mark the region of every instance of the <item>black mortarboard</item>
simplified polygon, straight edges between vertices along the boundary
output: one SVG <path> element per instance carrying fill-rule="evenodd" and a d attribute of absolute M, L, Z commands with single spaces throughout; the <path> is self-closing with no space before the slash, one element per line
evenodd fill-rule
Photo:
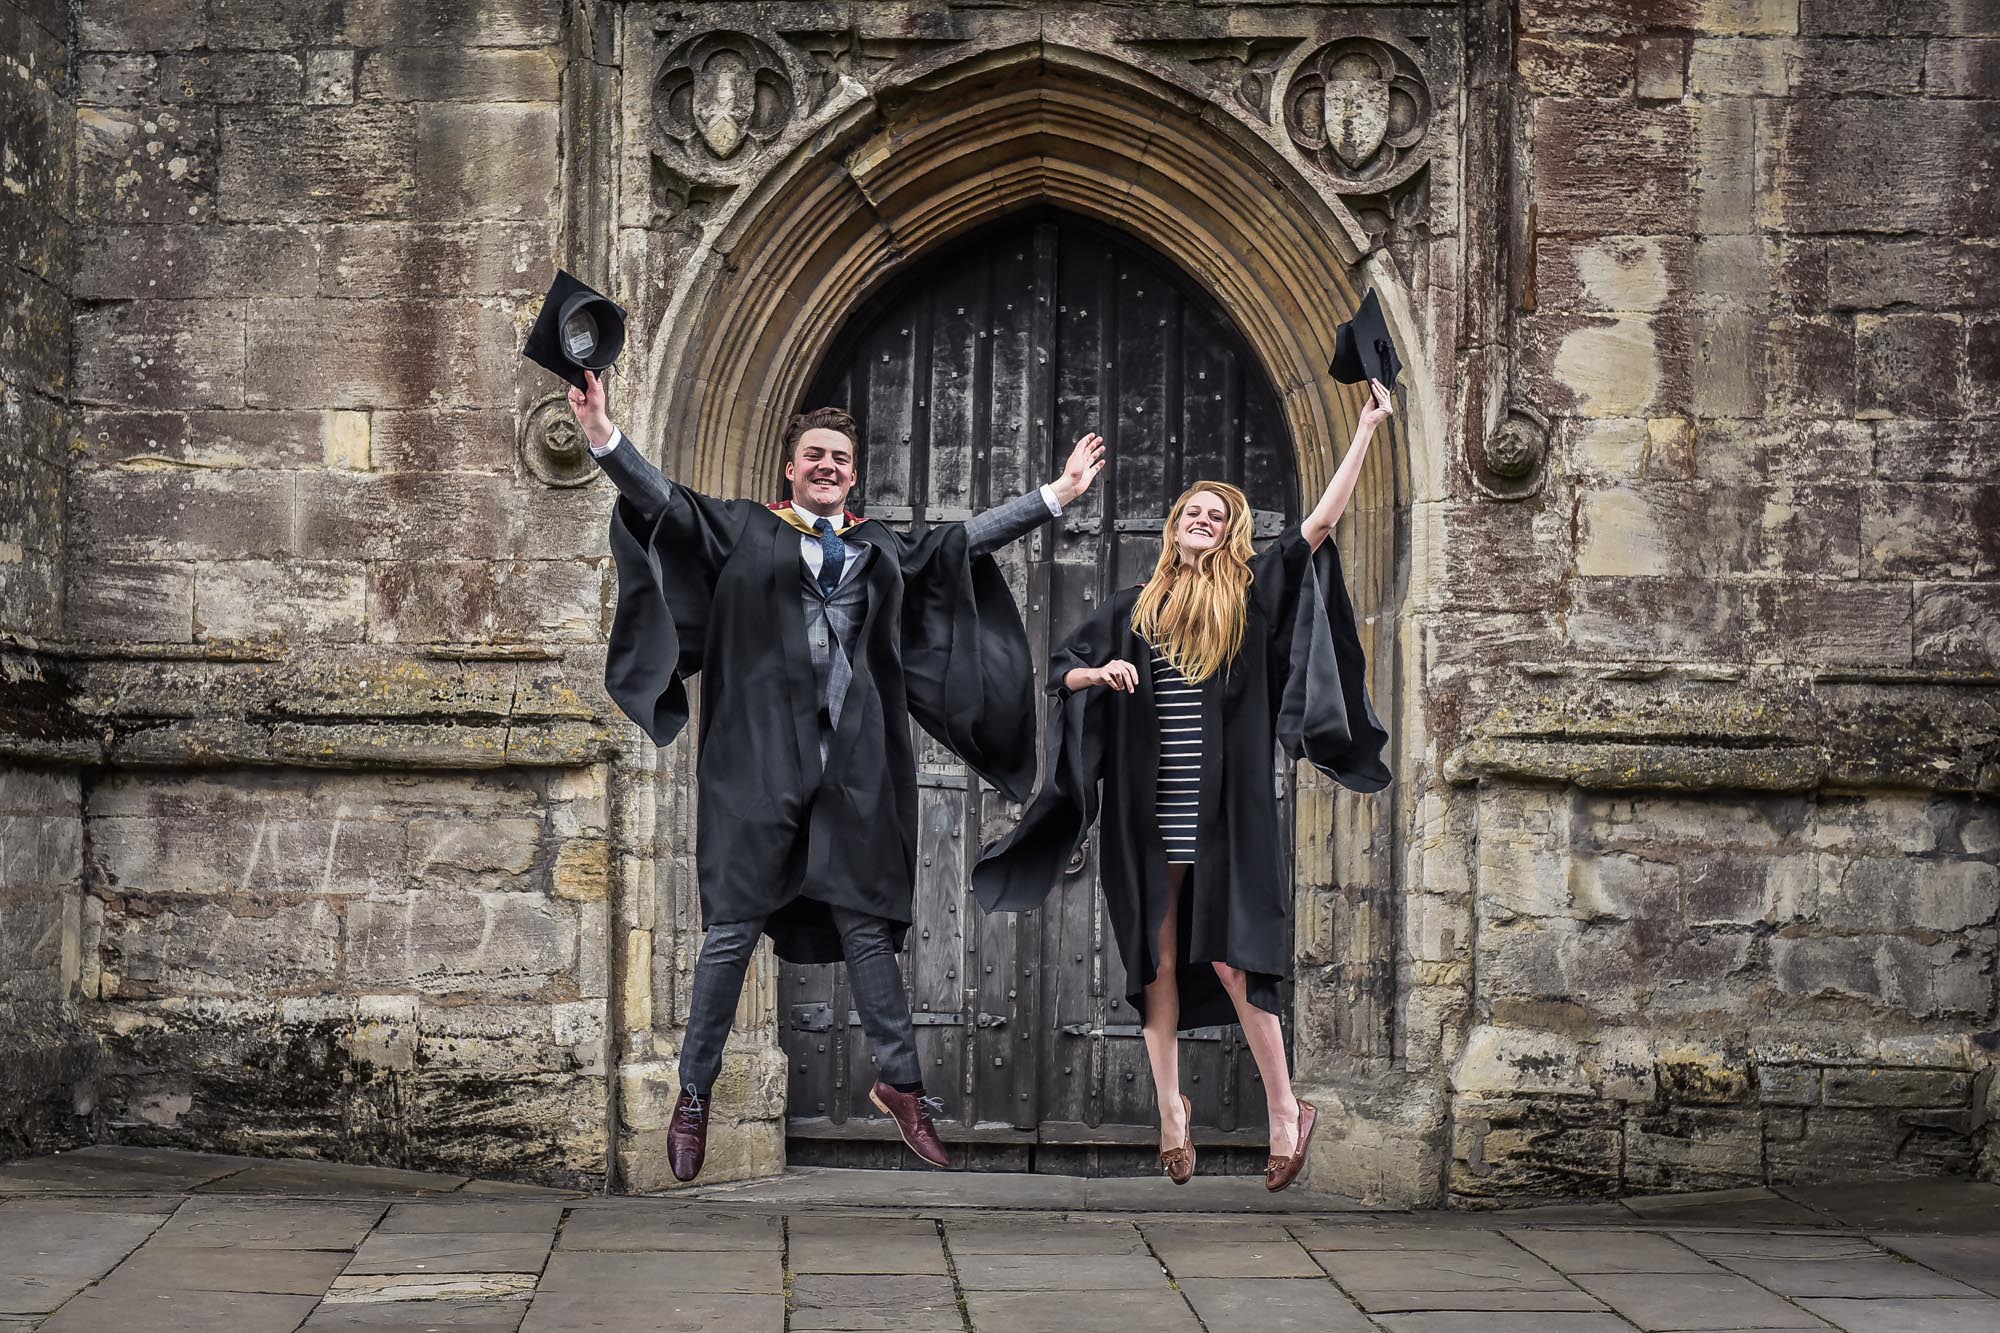
<path fill-rule="evenodd" d="M 614 362 L 622 350 L 625 333 L 625 310 L 563 270 L 558 270 L 521 354 L 580 389 L 585 388 L 583 369 L 601 373 Z"/>
<path fill-rule="evenodd" d="M 1339 327 L 1336 334 L 1336 350 L 1328 371 L 1336 381 L 1346 383 L 1358 383 L 1377 378 L 1388 388 L 1393 389 L 1401 365 L 1372 287 L 1366 294 L 1354 317 Z"/>

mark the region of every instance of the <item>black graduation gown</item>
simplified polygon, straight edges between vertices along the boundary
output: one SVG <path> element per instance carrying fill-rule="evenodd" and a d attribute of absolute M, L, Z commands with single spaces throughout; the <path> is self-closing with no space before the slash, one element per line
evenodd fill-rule
<path fill-rule="evenodd" d="M 1012 799 L 1025 799 L 1036 771 L 1033 736 L 1020 722 L 1032 708 L 1033 674 L 1024 628 L 1003 576 L 990 556 L 971 559 L 963 526 L 948 523 L 908 537 L 877 521 L 864 521 L 842 535 L 877 552 L 857 577 L 868 579 L 868 608 L 853 651 L 853 680 L 822 772 L 817 686 L 805 637 L 799 531 L 761 503 L 709 498 L 678 484 L 654 525 L 621 498 L 610 524 L 619 600 L 607 652 L 606 683 L 613 700 L 662 747 L 672 742 L 689 718 L 686 678 L 700 674 L 702 707 L 697 756 L 697 861 L 704 925 L 763 918 L 779 957 L 801 963 L 833 962 L 843 956 L 829 907 L 841 906 L 886 918 L 898 948 L 911 920 L 915 876 L 917 795 L 909 716 Z"/>
<path fill-rule="evenodd" d="M 1358 792 L 1381 791 L 1392 778 L 1380 755 L 1388 739 L 1366 695 L 1364 659 L 1335 544 L 1329 538 L 1315 553 L 1295 526 L 1254 558 L 1244 645 L 1227 669 L 1201 684 L 1203 767 L 1197 851 L 1181 898 L 1178 977 L 1183 1030 L 1236 1022 L 1235 1010 L 1209 963 L 1224 961 L 1248 974 L 1248 997 L 1267 1012 L 1280 1012 L 1280 984 L 1292 971 L 1292 885 L 1274 780 L 1274 742 Z M 1120 591 L 1053 653 L 1050 669 L 1051 707 L 1044 783 L 1016 828 L 986 850 L 974 872 L 974 892 L 987 912 L 1032 910 L 1045 900 L 1094 823 L 1099 825 L 1098 866 L 1132 1005 L 1144 1015 L 1143 988 L 1158 974 L 1157 939 L 1167 900 L 1167 866 L 1155 815 L 1159 739 L 1150 668 L 1152 650 L 1130 626 L 1139 588 Z M 1061 684 L 1070 668 L 1102 666 L 1117 657 L 1138 666 L 1138 689 L 1128 694 L 1100 687 L 1072 693 Z"/>

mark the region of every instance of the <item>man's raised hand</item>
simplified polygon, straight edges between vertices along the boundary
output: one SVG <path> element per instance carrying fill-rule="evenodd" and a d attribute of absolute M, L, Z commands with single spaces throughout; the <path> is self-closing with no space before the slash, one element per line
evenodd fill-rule
<path fill-rule="evenodd" d="M 567 398 L 570 409 L 591 446 L 600 449 L 611 440 L 615 430 L 608 413 L 608 403 L 605 385 L 594 372 L 587 369 L 583 372 L 587 388 L 570 387 Z"/>
<path fill-rule="evenodd" d="M 1086 491 L 1106 464 L 1106 446 L 1103 436 L 1093 433 L 1087 433 L 1076 442 L 1063 474 L 1050 484 L 1059 502 L 1066 507 Z"/>

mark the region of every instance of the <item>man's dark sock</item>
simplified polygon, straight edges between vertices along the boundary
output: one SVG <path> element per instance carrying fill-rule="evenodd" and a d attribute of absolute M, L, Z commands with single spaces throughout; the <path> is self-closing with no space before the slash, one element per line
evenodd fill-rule
<path fill-rule="evenodd" d="M 893 1082 L 889 1085 L 898 1092 L 907 1095 L 918 1095 L 922 1094 L 924 1086 L 921 1081 L 907 1083 Z"/>

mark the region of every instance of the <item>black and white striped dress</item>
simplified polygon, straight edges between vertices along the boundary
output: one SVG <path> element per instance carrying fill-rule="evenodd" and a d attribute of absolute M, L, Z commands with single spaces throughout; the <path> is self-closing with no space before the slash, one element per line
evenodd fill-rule
<path fill-rule="evenodd" d="M 1202 760 L 1201 688 L 1193 685 L 1155 648 L 1151 666 L 1160 748 L 1155 814 L 1169 864 L 1192 864 L 1196 855 Z"/>

